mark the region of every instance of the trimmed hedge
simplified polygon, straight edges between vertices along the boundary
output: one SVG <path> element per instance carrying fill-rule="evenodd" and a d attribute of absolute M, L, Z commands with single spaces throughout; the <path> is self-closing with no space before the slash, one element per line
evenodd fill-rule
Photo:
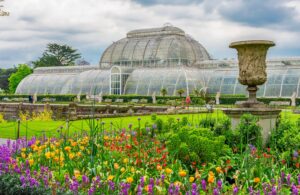
<path fill-rule="evenodd" d="M 112 99 L 113 103 L 116 99 L 123 99 L 124 102 L 130 102 L 134 99 L 147 99 L 148 103 L 152 103 L 152 96 L 134 95 L 105 95 L 104 94 L 103 99 Z M 234 104 L 238 101 L 244 101 L 248 98 L 244 95 L 224 95 L 226 94 L 222 95 L 221 94 L 220 101 L 221 104 L 230 105 Z M 77 95 L 37 95 L 38 101 L 42 101 L 43 98 L 55 98 L 57 102 L 73 102 L 77 97 Z M 185 97 L 173 96 L 156 96 L 157 103 L 160 104 L 167 104 L 173 101 L 173 102 L 176 101 L 176 105 L 180 106 L 183 100 L 185 103 Z M 268 104 L 272 101 L 290 101 L 290 99 L 288 98 L 258 98 L 258 100 L 267 104 Z M 1 101 L 5 98 L 13 99 L 14 98 L 28 98 L 28 95 L 23 95 L 5 94 L 1 94 L 0 97 L 0 101 Z M 191 95 L 192 106 L 193 105 L 202 105 L 205 103 L 204 102 L 203 98 Z M 209 95 L 208 99 L 215 100 L 215 95 Z M 296 98 L 296 104 L 300 106 L 300 98 Z M 86 95 L 81 95 L 81 100 L 85 100 L 86 99 Z"/>

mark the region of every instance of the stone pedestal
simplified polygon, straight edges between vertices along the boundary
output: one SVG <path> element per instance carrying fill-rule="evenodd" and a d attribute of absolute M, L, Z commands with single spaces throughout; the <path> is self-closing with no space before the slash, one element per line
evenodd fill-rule
<path fill-rule="evenodd" d="M 272 130 L 275 128 L 276 124 L 277 117 L 278 117 L 281 110 L 277 109 L 267 108 L 233 108 L 231 109 L 225 109 L 223 110 L 225 114 L 231 118 L 231 125 L 232 129 L 236 129 L 236 128 L 240 122 L 240 119 L 243 114 L 251 114 L 258 117 L 259 119 L 258 123 L 262 128 L 263 145 L 264 144 L 265 144 L 269 138 Z"/>

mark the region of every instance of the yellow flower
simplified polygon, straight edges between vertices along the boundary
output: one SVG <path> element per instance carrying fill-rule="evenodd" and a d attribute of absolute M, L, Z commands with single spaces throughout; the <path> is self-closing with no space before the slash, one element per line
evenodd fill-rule
<path fill-rule="evenodd" d="M 132 183 L 133 182 L 133 178 L 131 177 L 127 177 L 129 178 L 126 178 L 127 183 Z"/>
<path fill-rule="evenodd" d="M 29 159 L 28 161 L 30 166 L 32 166 L 34 162 L 34 160 L 33 159 Z"/>
<path fill-rule="evenodd" d="M 65 151 L 70 152 L 71 151 L 71 147 L 70 146 L 66 146 L 64 149 Z"/>
<path fill-rule="evenodd" d="M 119 167 L 118 163 L 114 163 L 114 169 L 119 169 Z"/>
<path fill-rule="evenodd" d="M 125 168 L 123 166 L 121 169 L 122 174 L 125 170 Z"/>
<path fill-rule="evenodd" d="M 74 170 L 74 174 L 75 178 L 78 178 L 80 175 L 80 171 L 78 170 Z"/>
<path fill-rule="evenodd" d="M 189 179 L 189 182 L 192 183 L 194 182 L 195 178 L 191 176 Z"/>
<path fill-rule="evenodd" d="M 181 186 L 183 184 L 181 182 L 177 181 L 175 181 L 174 184 L 176 186 Z"/>
<path fill-rule="evenodd" d="M 82 152 L 84 149 L 84 148 L 85 147 L 81 146 L 79 147 Z"/>
<path fill-rule="evenodd" d="M 104 161 L 104 165 L 107 166 L 108 165 L 108 161 Z"/>
<path fill-rule="evenodd" d="M 220 167 L 216 167 L 216 171 L 219 173 L 222 173 L 222 168 Z"/>
<path fill-rule="evenodd" d="M 172 169 L 168 168 L 165 169 L 166 174 L 171 174 L 173 172 Z"/>
<path fill-rule="evenodd" d="M 45 155 L 45 156 L 48 160 L 49 158 L 50 160 L 51 154 L 50 152 L 46 152 Z"/>
<path fill-rule="evenodd" d="M 108 136 L 104 136 L 104 140 L 108 140 L 110 138 Z"/>
<path fill-rule="evenodd" d="M 144 189 L 147 193 L 149 190 L 149 185 L 146 185 L 144 188 Z"/>
<path fill-rule="evenodd" d="M 123 161 L 124 164 L 127 164 L 129 162 L 128 158 L 124 158 Z"/>
<path fill-rule="evenodd" d="M 21 156 L 22 158 L 26 158 L 26 154 L 23 152 L 22 151 Z"/>
<path fill-rule="evenodd" d="M 259 177 L 255 177 L 257 178 L 254 178 L 254 183 L 259 183 L 260 182 L 260 178 Z"/>
<path fill-rule="evenodd" d="M 115 177 L 113 175 L 109 175 L 107 179 L 107 180 L 111 180 Z"/>
<path fill-rule="evenodd" d="M 131 169 L 132 174 L 133 173 L 135 172 L 135 168 L 133 166 Z"/>
<path fill-rule="evenodd" d="M 22 148 L 21 151 L 24 152 L 26 151 L 26 148 Z"/>
<path fill-rule="evenodd" d="M 55 156 L 55 152 L 51 152 L 51 157 L 53 158 Z"/>
<path fill-rule="evenodd" d="M 184 177 L 187 175 L 186 171 L 182 170 L 180 171 L 179 172 L 179 176 Z"/>
<path fill-rule="evenodd" d="M 74 153 L 70 153 L 69 156 L 69 157 L 71 160 L 75 157 Z"/>
<path fill-rule="evenodd" d="M 82 156 L 81 152 L 77 152 L 77 156 L 80 157 Z"/>

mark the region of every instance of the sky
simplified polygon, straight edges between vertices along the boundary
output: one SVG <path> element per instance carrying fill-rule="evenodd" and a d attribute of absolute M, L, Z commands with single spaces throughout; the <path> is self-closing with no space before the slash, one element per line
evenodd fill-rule
<path fill-rule="evenodd" d="M 2 10 L 10 12 L 10 16 L 0 17 L 0 68 L 6 68 L 16 66 L 21 63 L 27 63 L 37 60 L 42 54 L 48 43 L 66 44 L 78 49 L 86 61 L 94 65 L 98 64 L 101 54 L 109 45 L 118 40 L 125 37 L 127 32 L 131 30 L 143 28 L 160 27 L 167 23 L 180 28 L 203 45 L 214 59 L 236 58 L 236 51 L 228 47 L 230 42 L 249 39 L 265 39 L 276 42 L 276 47 L 270 49 L 268 57 L 289 57 L 300 56 L 300 0 L 6 0 L 0 3 L 4 6 Z"/>

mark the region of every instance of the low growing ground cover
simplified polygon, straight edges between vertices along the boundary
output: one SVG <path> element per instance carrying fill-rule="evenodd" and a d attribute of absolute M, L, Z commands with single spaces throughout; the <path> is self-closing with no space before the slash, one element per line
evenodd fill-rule
<path fill-rule="evenodd" d="M 10 141 L 5 145 L 0 147 L 0 191 L 9 194 L 215 194 L 299 194 L 300 186 L 300 167 L 299 148 L 300 144 L 299 127 L 297 121 L 291 120 L 290 114 L 286 114 L 278 121 L 277 130 L 272 132 L 271 137 L 266 146 L 262 146 L 257 118 L 250 115 L 243 116 L 242 122 L 235 132 L 230 130 L 230 123 L 227 118 L 204 117 L 196 123 L 190 123 L 188 118 L 161 120 L 160 116 L 152 115 L 148 122 L 143 122 L 144 118 L 138 118 L 122 128 L 109 128 L 112 126 L 106 126 L 104 121 L 90 120 L 88 124 L 89 130 L 72 133 L 65 129 L 58 131 L 56 136 L 47 137 L 47 135 L 38 138 L 34 137 L 27 140 L 23 138 L 14 143 Z"/>

